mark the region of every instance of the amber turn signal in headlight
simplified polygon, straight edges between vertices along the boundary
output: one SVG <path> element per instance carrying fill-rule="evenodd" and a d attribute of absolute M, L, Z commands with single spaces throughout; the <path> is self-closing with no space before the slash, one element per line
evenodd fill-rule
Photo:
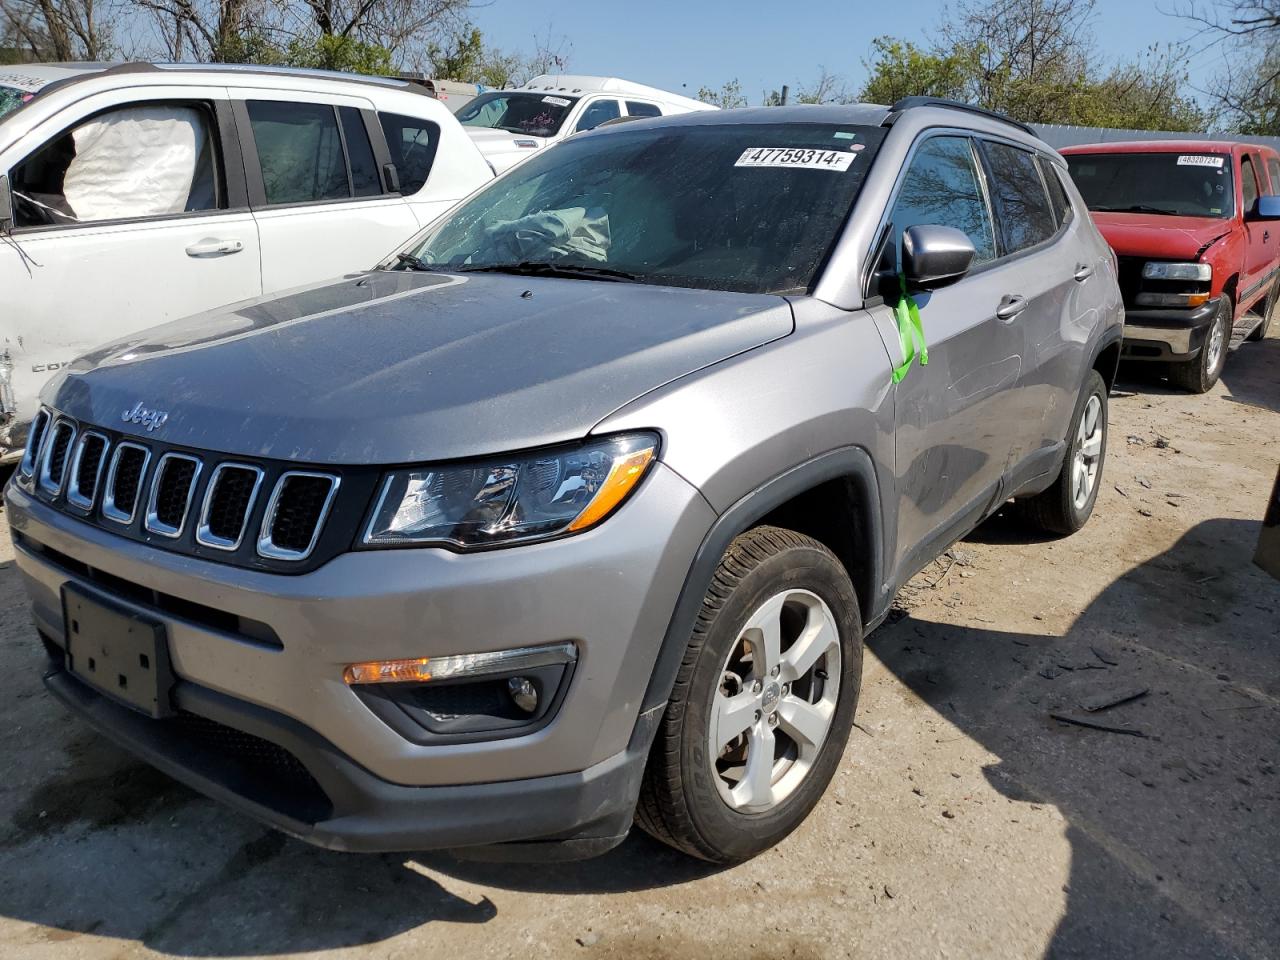
<path fill-rule="evenodd" d="M 523 671 L 546 666 L 565 664 L 576 661 L 577 649 L 571 642 L 498 651 L 427 658 L 411 658 L 361 662 L 348 665 L 343 672 L 344 682 L 350 685 L 411 682 L 427 682 Z"/>

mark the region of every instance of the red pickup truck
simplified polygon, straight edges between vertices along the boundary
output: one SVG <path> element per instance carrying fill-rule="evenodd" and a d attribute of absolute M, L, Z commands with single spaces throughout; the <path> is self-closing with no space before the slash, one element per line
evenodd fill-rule
<path fill-rule="evenodd" d="M 1214 141 L 1154 141 L 1083 145 L 1063 149 L 1072 176 L 1097 225 L 1117 255 L 1120 284 L 1126 311 L 1123 357 L 1166 363 L 1171 382 L 1195 392 L 1207 392 L 1220 378 L 1232 337 L 1258 340 L 1266 335 L 1280 290 L 1276 280 L 1280 259 L 1280 159 L 1276 151 L 1260 145 Z"/>

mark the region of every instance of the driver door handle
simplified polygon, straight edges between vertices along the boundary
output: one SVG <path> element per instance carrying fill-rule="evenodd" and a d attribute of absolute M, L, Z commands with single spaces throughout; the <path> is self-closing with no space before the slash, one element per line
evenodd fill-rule
<path fill-rule="evenodd" d="M 996 318 L 1005 321 L 1011 321 L 1027 307 L 1027 299 L 1020 295 L 1006 295 L 1001 301 L 996 311 Z"/>
<path fill-rule="evenodd" d="M 1078 282 L 1082 282 L 1092 276 L 1094 271 L 1093 267 L 1087 264 L 1079 264 L 1073 275 L 1074 280 Z"/>
<path fill-rule="evenodd" d="M 220 256 L 237 253 L 243 251 L 243 242 L 237 239 L 205 238 L 186 247 L 185 252 L 190 257 L 196 258 Z"/>

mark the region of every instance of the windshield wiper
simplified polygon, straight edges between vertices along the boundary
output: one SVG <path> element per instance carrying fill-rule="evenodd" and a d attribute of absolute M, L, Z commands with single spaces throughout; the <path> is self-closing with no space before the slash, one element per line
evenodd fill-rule
<path fill-rule="evenodd" d="M 515 263 L 455 267 L 456 272 L 490 272 L 534 276 L 544 276 L 577 279 L 590 279 L 621 282 L 643 282 L 643 278 L 639 275 L 611 268 L 588 265 L 565 264 L 537 261 L 523 261 Z"/>
<path fill-rule="evenodd" d="M 1178 211 L 1141 204 L 1137 204 L 1124 207 L 1096 207 L 1092 209 L 1102 212 L 1133 212 L 1148 213 L 1162 215 L 1181 215 Z"/>
<path fill-rule="evenodd" d="M 400 252 L 395 255 L 399 265 L 406 266 L 415 271 L 433 272 L 434 268 L 429 265 L 418 257 L 410 253 Z"/>

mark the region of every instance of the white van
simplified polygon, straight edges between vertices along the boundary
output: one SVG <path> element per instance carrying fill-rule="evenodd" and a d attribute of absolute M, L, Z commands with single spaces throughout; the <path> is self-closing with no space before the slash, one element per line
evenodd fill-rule
<path fill-rule="evenodd" d="M 79 64 L 0 67 L 0 460 L 19 456 L 40 389 L 52 373 L 90 348 L 128 333 L 224 304 L 296 287 L 369 266 L 494 175 L 447 108 L 420 86 L 407 81 L 314 71 L 220 65 Z"/>
<path fill-rule="evenodd" d="M 622 79 L 584 76 L 541 75 L 519 89 L 484 92 L 456 111 L 456 116 L 499 174 L 536 152 L 573 134 L 622 117 L 645 118 L 717 108 L 700 101 Z"/>

